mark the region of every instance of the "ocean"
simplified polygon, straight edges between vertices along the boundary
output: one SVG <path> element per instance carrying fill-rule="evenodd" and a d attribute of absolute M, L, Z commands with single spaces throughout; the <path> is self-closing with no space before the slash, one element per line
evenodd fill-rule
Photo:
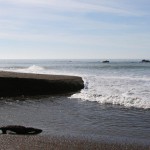
<path fill-rule="evenodd" d="M 14 124 L 35 127 L 43 129 L 43 135 L 60 136 L 82 138 L 86 138 L 98 141 L 106 141 L 113 142 L 117 141 L 129 143 L 132 142 L 149 144 L 150 140 L 150 63 L 140 63 L 140 60 L 110 60 L 110 63 L 102 63 L 102 60 L 0 60 L 0 71 L 10 71 L 28 73 L 50 74 L 65 75 L 71 75 L 80 76 L 83 78 L 85 87 L 81 91 L 70 96 L 61 95 L 55 96 L 33 98 L 0 98 L 0 126 Z"/>

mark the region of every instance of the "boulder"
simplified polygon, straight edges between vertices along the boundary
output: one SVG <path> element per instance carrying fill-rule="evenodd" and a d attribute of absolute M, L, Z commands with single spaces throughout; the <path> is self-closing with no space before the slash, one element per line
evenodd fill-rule
<path fill-rule="evenodd" d="M 30 127 L 26 127 L 17 125 L 8 125 L 10 126 L 6 126 L 0 127 L 0 130 L 2 130 L 2 134 L 14 134 L 25 135 L 38 134 L 42 132 L 42 130 L 40 129 Z"/>

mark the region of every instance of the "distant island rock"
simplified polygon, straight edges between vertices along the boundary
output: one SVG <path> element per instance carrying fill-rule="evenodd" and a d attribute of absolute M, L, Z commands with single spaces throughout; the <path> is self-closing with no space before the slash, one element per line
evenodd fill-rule
<path fill-rule="evenodd" d="M 146 60 L 144 59 L 140 62 L 145 63 L 150 63 L 150 60 Z"/>
<path fill-rule="evenodd" d="M 103 61 L 101 62 L 103 63 L 109 63 L 109 61 L 107 60 Z"/>

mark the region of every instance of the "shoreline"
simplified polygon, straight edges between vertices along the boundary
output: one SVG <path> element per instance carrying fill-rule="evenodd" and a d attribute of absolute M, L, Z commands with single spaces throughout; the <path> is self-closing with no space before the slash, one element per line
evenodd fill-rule
<path fill-rule="evenodd" d="M 88 140 L 84 139 L 70 138 L 60 137 L 42 136 L 33 136 L 7 135 L 0 135 L 0 149 L 6 149 L 25 150 L 29 149 L 36 150 L 40 150 L 42 149 L 47 150 L 51 149 L 62 150 L 67 150 L 71 149 L 76 150 L 93 149 L 110 150 L 131 150 L 129 149 L 136 150 L 149 150 L 150 148 L 150 146 L 136 144 L 125 144 L 127 143 L 122 144 L 116 143 L 98 142 Z"/>
<path fill-rule="evenodd" d="M 0 97 L 8 97 L 27 96 L 34 96 L 49 95 L 64 94 L 68 94 L 77 92 L 84 88 L 84 83 L 81 77 L 75 76 L 55 75 L 36 74 L 28 73 L 8 72 L 4 71 L 0 71 Z"/>

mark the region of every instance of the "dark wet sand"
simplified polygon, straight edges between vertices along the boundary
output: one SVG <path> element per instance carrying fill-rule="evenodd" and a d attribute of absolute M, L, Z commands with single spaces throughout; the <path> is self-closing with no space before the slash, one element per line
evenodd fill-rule
<path fill-rule="evenodd" d="M 70 138 L 66 138 L 43 136 L 30 136 L 4 135 L 0 135 L 0 149 L 3 150 L 71 150 L 69 149 L 74 150 L 150 150 L 150 146 L 145 146 L 134 144 L 131 145 L 127 144 L 115 144 L 109 143 L 97 142 L 86 140 L 82 140 Z"/>
<path fill-rule="evenodd" d="M 47 95 L 60 94 L 64 94 L 73 93 L 81 90 L 84 86 L 84 85 L 83 81 L 81 77 L 74 76 L 50 75 L 37 74 L 25 73 L 7 72 L 1 71 L 0 74 L 0 97 L 6 97 L 25 96 L 34 96 Z"/>

